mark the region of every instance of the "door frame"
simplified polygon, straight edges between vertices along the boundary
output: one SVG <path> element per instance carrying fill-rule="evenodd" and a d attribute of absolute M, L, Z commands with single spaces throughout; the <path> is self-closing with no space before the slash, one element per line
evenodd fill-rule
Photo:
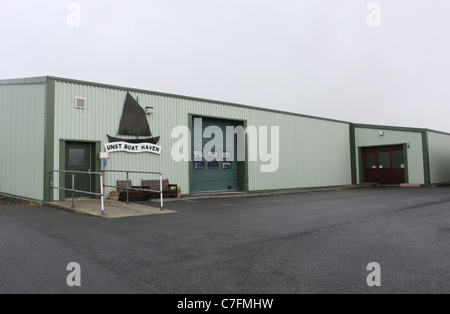
<path fill-rule="evenodd" d="M 188 121 L 187 125 L 191 133 L 191 135 L 189 139 L 190 157 L 188 164 L 189 170 L 189 194 L 186 195 L 193 196 L 194 194 L 194 174 L 193 176 L 194 159 L 192 158 L 193 154 L 193 142 L 192 142 L 194 131 L 193 121 L 194 117 L 209 119 L 221 120 L 238 122 L 246 130 L 248 125 L 247 120 L 235 119 L 227 117 L 211 116 L 204 115 L 200 114 L 196 114 L 188 113 Z M 245 161 L 238 162 L 238 192 L 249 192 L 249 184 L 248 161 L 248 138 L 245 134 Z"/>
<path fill-rule="evenodd" d="M 364 157 L 363 150 L 369 148 L 381 148 L 386 147 L 403 146 L 403 150 L 405 166 L 405 183 L 409 184 L 409 175 L 408 154 L 408 144 L 406 143 L 401 143 L 399 144 L 378 145 L 368 146 L 362 146 L 358 147 L 359 173 L 359 182 L 360 184 L 364 182 L 365 182 L 365 170 Z"/>
<path fill-rule="evenodd" d="M 101 151 L 101 141 L 78 140 L 70 139 L 60 139 L 59 156 L 59 169 L 64 170 L 66 166 L 66 145 L 68 142 L 79 143 L 83 143 L 92 145 L 91 158 L 93 167 L 92 172 L 101 172 L 101 162 L 99 158 L 99 155 Z M 96 193 L 100 193 L 100 178 L 94 175 L 92 192 Z M 59 179 L 59 186 L 62 188 L 66 188 L 65 184 L 65 174 L 60 172 Z M 60 189 L 59 194 L 59 200 L 64 200 L 66 197 L 66 191 Z M 72 187 L 67 187 L 68 188 Z"/>

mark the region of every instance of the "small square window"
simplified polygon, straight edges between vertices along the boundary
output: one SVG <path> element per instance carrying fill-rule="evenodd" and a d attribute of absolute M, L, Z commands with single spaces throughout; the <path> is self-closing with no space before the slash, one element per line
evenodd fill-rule
<path fill-rule="evenodd" d="M 69 151 L 69 165 L 74 166 L 86 165 L 85 156 L 85 150 L 83 149 L 76 149 L 70 148 Z"/>
<path fill-rule="evenodd" d="M 222 164 L 222 168 L 225 169 L 232 169 L 232 163 L 230 162 L 223 162 Z"/>
<path fill-rule="evenodd" d="M 78 109 L 86 109 L 86 98 L 76 97 L 75 103 L 75 107 Z"/>
<path fill-rule="evenodd" d="M 395 169 L 405 169 L 404 154 L 405 153 L 401 150 L 397 151 L 392 151 L 392 168 Z"/>
<path fill-rule="evenodd" d="M 215 161 L 211 162 L 208 163 L 208 168 L 211 169 L 219 169 L 219 162 Z"/>
<path fill-rule="evenodd" d="M 197 161 L 195 162 L 194 163 L 194 169 L 204 169 L 205 167 L 205 162 L 201 161 Z"/>

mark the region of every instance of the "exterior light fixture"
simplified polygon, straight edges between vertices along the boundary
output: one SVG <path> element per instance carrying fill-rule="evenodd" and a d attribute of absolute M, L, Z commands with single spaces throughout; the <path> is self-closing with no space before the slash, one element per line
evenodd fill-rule
<path fill-rule="evenodd" d="M 146 108 L 145 110 L 147 115 L 152 115 L 154 112 L 154 108 L 152 107 L 146 107 Z"/>
<path fill-rule="evenodd" d="M 386 134 L 385 133 L 384 131 L 379 131 L 379 133 L 378 133 L 380 137 L 382 137 Z"/>

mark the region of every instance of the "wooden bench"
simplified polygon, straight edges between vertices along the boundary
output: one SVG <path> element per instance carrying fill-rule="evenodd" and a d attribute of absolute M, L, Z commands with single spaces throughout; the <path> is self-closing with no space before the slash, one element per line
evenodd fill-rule
<path fill-rule="evenodd" d="M 156 191 L 160 191 L 161 187 L 160 186 L 160 180 L 142 180 L 141 185 L 143 190 L 144 189 L 152 190 L 152 192 L 143 192 L 146 193 L 151 199 L 151 196 L 158 196 L 161 194 L 158 192 L 154 192 Z M 174 184 L 170 184 L 168 179 L 164 179 L 163 181 L 162 179 L 163 194 L 166 195 L 177 197 L 177 193 L 178 185 Z"/>
<path fill-rule="evenodd" d="M 120 192 L 120 196 L 119 200 L 126 200 L 127 198 L 127 189 L 128 191 L 128 195 L 130 198 L 133 197 L 144 197 L 146 196 L 143 191 L 135 190 L 132 189 L 140 189 L 143 187 L 139 186 L 132 186 L 132 181 L 128 181 L 128 184 L 126 180 L 118 180 L 117 182 L 118 190 L 119 194 Z"/>

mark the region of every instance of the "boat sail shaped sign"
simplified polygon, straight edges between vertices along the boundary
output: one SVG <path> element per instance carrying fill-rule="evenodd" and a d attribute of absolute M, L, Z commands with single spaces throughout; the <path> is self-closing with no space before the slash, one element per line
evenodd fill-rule
<path fill-rule="evenodd" d="M 127 93 L 126 99 L 120 124 L 118 135 L 123 136 L 133 136 L 137 137 L 136 139 L 120 138 L 108 135 L 109 142 L 104 145 L 106 152 L 110 153 L 117 152 L 140 153 L 152 153 L 160 155 L 161 153 L 161 147 L 157 145 L 161 137 L 153 137 L 151 133 L 150 129 L 144 109 L 139 104 L 131 95 L 130 93 Z"/>

